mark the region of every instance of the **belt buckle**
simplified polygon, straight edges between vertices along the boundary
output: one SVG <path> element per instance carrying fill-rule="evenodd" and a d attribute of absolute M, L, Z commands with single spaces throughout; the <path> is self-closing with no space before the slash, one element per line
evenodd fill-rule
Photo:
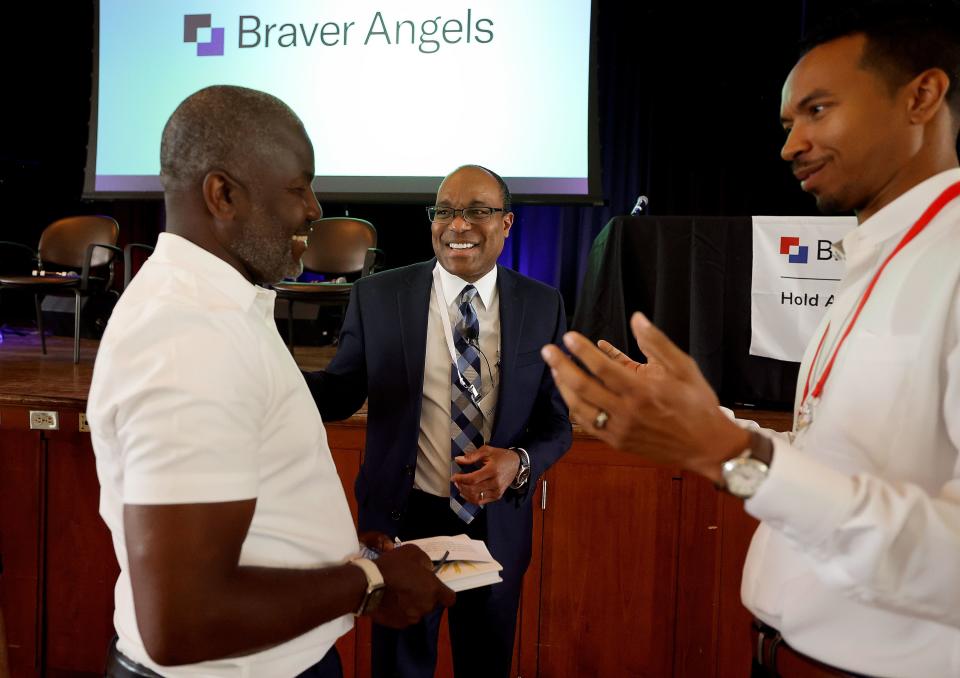
<path fill-rule="evenodd" d="M 755 627 L 758 634 L 757 641 L 756 654 L 757 660 L 760 666 L 775 673 L 777 668 L 776 654 L 779 645 L 783 639 L 781 633 L 776 629 L 759 621 L 755 621 Z"/>

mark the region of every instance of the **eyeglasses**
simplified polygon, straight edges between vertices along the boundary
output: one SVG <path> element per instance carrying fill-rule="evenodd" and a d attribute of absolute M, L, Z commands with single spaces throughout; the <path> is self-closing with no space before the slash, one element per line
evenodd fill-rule
<path fill-rule="evenodd" d="M 495 212 L 505 212 L 504 208 L 484 207 L 471 207 L 459 209 L 445 207 L 431 206 L 426 208 L 429 220 L 434 223 L 438 223 L 445 224 L 453 221 L 458 213 L 462 214 L 463 219 L 469 223 L 477 225 L 482 224 L 489 220 Z"/>

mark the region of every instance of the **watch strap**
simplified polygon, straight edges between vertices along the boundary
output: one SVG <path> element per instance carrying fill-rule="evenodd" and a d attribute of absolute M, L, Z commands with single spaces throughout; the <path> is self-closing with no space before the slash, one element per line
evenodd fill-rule
<path fill-rule="evenodd" d="M 510 485 L 511 489 L 520 489 L 525 486 L 528 481 L 529 477 L 531 463 L 529 454 L 524 448 L 516 447 L 510 447 L 509 449 L 517 453 L 520 461 L 517 473 L 514 479 Z"/>
<path fill-rule="evenodd" d="M 363 571 L 367 581 L 367 586 L 364 597 L 358 609 L 354 614 L 358 616 L 371 611 L 370 603 L 373 593 L 384 587 L 384 579 L 377 565 L 372 561 L 366 558 L 357 558 L 348 562 L 359 568 Z"/>

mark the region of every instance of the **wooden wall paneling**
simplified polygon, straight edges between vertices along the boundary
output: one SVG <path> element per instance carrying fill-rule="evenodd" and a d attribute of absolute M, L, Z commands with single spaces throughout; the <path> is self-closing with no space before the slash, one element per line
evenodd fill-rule
<path fill-rule="evenodd" d="M 548 473 L 547 510 L 541 513 L 539 496 L 534 498 L 534 549 L 521 600 L 513 676 L 693 676 L 746 677 L 749 663 L 749 614 L 739 602 L 739 583 L 744 556 L 756 522 L 743 511 L 742 502 L 715 491 L 701 479 L 648 465 L 578 433 L 572 451 Z M 113 588 L 118 573 L 109 534 L 98 514 L 99 489 L 88 434 L 79 433 L 76 418 L 83 403 L 20 400 L 0 406 L 0 601 L 5 613 L 11 668 L 14 676 L 75 676 L 99 674 L 112 628 Z M 353 489 L 363 450 L 365 416 L 327 426 L 331 450 L 354 516 L 357 510 Z M 370 675 L 369 621 L 363 619 L 341 648 L 347 677 Z M 27 422 L 30 406 L 61 411 L 61 432 L 30 432 Z M 739 411 L 738 416 L 755 417 L 761 425 L 776 429 L 789 428 L 791 414 Z M 451 675 L 447 658 L 437 675 Z"/>
<path fill-rule="evenodd" d="M 355 525 L 357 524 L 358 510 L 354 489 L 354 484 L 360 469 L 361 455 L 364 443 L 364 428 L 332 423 L 326 426 L 329 447 L 344 489 Z M 337 641 L 336 646 L 342 662 L 344 678 L 351 678 L 370 675 L 369 658 L 369 619 L 358 619 L 354 630 L 343 636 Z"/>
<path fill-rule="evenodd" d="M 721 535 L 720 524 L 720 493 L 707 481 L 695 474 L 685 471 L 681 473 L 682 487 L 678 568 L 676 638 L 674 649 L 674 675 L 714 678 L 716 669 L 715 662 L 717 638 L 716 630 L 719 612 Z"/>
<path fill-rule="evenodd" d="M 750 675 L 751 651 L 750 627 L 753 615 L 741 604 L 740 588 L 743 566 L 751 538 L 759 523 L 745 511 L 743 501 L 725 493 L 720 494 L 720 502 L 722 533 L 721 537 L 722 543 L 718 574 L 719 607 L 716 654 L 717 678 L 746 678 Z"/>
<path fill-rule="evenodd" d="M 4 613 L 8 661 L 12 677 L 31 677 L 40 675 L 42 658 L 41 622 L 42 568 L 43 487 L 44 463 L 43 447 L 40 434 L 27 428 L 27 410 L 4 407 L 0 409 L 0 556 L 2 563 L 0 570 L 0 605 Z"/>
<path fill-rule="evenodd" d="M 599 442 L 583 438 L 549 473 L 543 537 L 538 675 L 553 678 L 596 676 L 644 676 L 655 678 L 672 675 L 679 518 L 681 501 L 680 484 L 671 470 L 654 467 L 630 455 L 614 452 Z"/>
<path fill-rule="evenodd" d="M 453 678 L 453 664 L 448 621 L 448 614 L 445 610 L 442 615 L 438 640 L 438 652 L 437 663 L 434 675 L 435 678 Z"/>
<path fill-rule="evenodd" d="M 357 524 L 358 510 L 354 488 L 354 484 L 359 472 L 365 436 L 364 428 L 327 422 L 326 427 L 328 444 L 335 464 L 342 483 L 355 525 Z"/>
<path fill-rule="evenodd" d="M 745 511 L 743 501 L 721 492 L 718 505 L 721 543 L 717 574 L 718 606 L 715 655 L 717 678 L 744 678 L 750 675 L 751 651 L 750 628 L 753 616 L 742 604 L 740 598 L 740 585 L 743 567 L 750 541 L 759 523 Z M 792 412 L 752 410 L 747 408 L 735 410 L 735 414 L 739 419 L 753 420 L 762 427 L 774 431 L 789 431 L 792 427 Z"/>
<path fill-rule="evenodd" d="M 96 473 L 95 460 L 89 433 L 79 431 L 79 412 L 60 410 L 60 430 L 43 433 L 47 446 L 47 488 L 45 586 L 44 607 L 46 644 L 45 665 L 50 676 L 59 671 L 73 676 L 103 676 L 109 643 L 113 636 L 114 589 L 119 572 L 110 532 L 99 514 L 100 487 Z"/>
<path fill-rule="evenodd" d="M 547 494 L 548 500 L 550 495 L 549 480 L 550 472 L 538 482 L 532 501 L 533 515 L 532 548 L 531 560 L 524 578 L 517 624 L 514 658 L 511 675 L 532 678 L 538 675 L 539 638 L 541 591 L 544 510 L 541 508 L 545 482 L 547 486 Z"/>

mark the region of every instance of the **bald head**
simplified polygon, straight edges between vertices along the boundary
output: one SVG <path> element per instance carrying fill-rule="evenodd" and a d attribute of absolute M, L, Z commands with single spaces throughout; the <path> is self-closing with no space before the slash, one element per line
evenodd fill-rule
<path fill-rule="evenodd" d="M 500 175 L 493 171 L 483 166 L 475 164 L 467 164 L 459 167 L 445 177 L 444 182 L 448 178 L 464 169 L 473 169 L 481 171 L 491 176 L 496 181 L 501 194 L 504 211 L 508 213 L 512 208 L 512 196 L 506 183 Z"/>
<path fill-rule="evenodd" d="M 262 161 L 276 145 L 280 136 L 294 130 L 303 131 L 302 122 L 290 108 L 279 99 L 263 92 L 236 86 L 219 85 L 205 88 L 189 96 L 176 108 L 164 128 L 161 144 L 161 181 L 165 191 L 176 192 L 199 188 L 206 174 L 214 169 L 225 171 L 242 180 L 250 178 L 254 166 Z"/>

